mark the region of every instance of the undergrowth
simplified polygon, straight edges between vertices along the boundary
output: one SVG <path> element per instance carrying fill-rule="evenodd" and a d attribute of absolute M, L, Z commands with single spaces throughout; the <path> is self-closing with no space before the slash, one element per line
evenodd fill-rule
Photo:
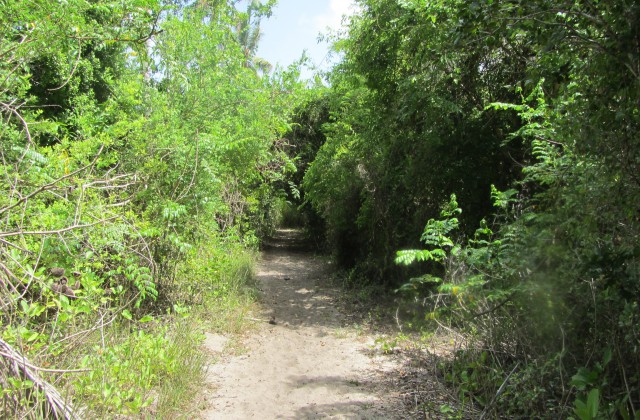
<path fill-rule="evenodd" d="M 40 320 L 42 328 L 36 334 L 38 322 L 35 309 L 25 305 L 23 328 L 5 328 L 2 332 L 3 344 L 25 356 L 33 366 L 39 366 L 38 377 L 59 391 L 60 399 L 73 407 L 73 416 L 108 418 L 123 416 L 172 419 L 194 411 L 192 401 L 201 390 L 209 358 L 202 346 L 205 331 L 232 334 L 241 332 L 247 326 L 246 313 L 254 302 L 256 253 L 235 240 L 214 240 L 209 246 L 195 250 L 177 267 L 174 285 L 168 294 L 161 296 L 162 304 L 155 302 L 153 308 L 165 307 L 164 311 L 150 315 L 148 310 L 103 305 L 78 316 L 75 301 L 51 307 L 48 315 Z M 30 379 L 12 379 L 2 385 L 0 417 L 46 418 L 53 414 L 42 402 L 49 397 Z M 55 331 L 46 331 L 51 327 L 47 320 L 64 333 L 64 338 L 55 343 Z M 56 368 L 50 372 L 44 368 Z"/>

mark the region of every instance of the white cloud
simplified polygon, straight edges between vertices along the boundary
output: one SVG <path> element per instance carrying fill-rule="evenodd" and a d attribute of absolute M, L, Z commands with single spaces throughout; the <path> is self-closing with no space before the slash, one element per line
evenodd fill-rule
<path fill-rule="evenodd" d="M 350 15 L 354 13 L 355 7 L 355 2 L 352 0 L 329 0 L 329 10 L 322 14 L 311 18 L 316 30 L 324 31 L 328 28 L 335 30 L 339 29 L 342 22 L 343 15 Z"/>

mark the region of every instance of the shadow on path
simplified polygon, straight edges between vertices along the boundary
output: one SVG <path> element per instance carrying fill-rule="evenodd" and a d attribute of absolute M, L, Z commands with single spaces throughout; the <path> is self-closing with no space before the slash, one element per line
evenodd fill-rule
<path fill-rule="evenodd" d="M 345 316 L 335 307 L 339 290 L 330 286 L 333 269 L 327 259 L 314 254 L 301 232 L 294 230 L 280 230 L 263 250 L 257 277 L 261 289 L 262 313 L 256 317 L 258 327 L 246 341 L 246 354 L 228 358 L 210 368 L 209 379 L 217 391 L 212 396 L 212 408 L 204 417 L 208 419 L 317 419 L 324 418 L 361 419 L 379 418 L 389 419 L 400 418 L 388 409 L 388 401 L 378 387 L 385 375 L 392 367 L 388 358 L 371 356 L 368 352 L 373 339 L 344 326 Z"/>
<path fill-rule="evenodd" d="M 313 252 L 317 251 L 317 247 L 306 237 L 304 231 L 301 229 L 277 229 L 272 236 L 263 242 L 262 249 L 267 252 L 279 250 L 285 252 Z"/>
<path fill-rule="evenodd" d="M 258 279 L 262 292 L 261 300 L 268 312 L 266 316 L 275 318 L 278 325 L 289 327 L 315 326 L 329 328 L 342 327 L 342 317 L 334 303 L 338 290 L 327 286 L 332 270 L 330 263 L 325 258 L 315 255 L 313 246 L 304 237 L 303 232 L 291 229 L 278 230 L 263 250 Z"/>

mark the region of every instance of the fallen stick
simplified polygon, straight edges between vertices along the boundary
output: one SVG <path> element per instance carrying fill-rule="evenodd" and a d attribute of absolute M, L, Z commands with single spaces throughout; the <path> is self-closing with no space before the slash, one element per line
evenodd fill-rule
<path fill-rule="evenodd" d="M 47 382 L 38 375 L 37 371 L 56 371 L 60 373 L 69 373 L 78 371 L 65 371 L 39 368 L 28 361 L 25 356 L 16 350 L 10 345 L 0 338 L 0 364 L 4 365 L 7 376 L 11 375 L 18 378 L 28 379 L 33 382 L 33 386 L 43 394 L 45 398 L 45 404 L 50 414 L 50 418 L 70 420 L 79 418 L 70 404 L 66 402 L 62 396 L 54 386 Z M 6 381 L 0 375 L 0 383 Z"/>

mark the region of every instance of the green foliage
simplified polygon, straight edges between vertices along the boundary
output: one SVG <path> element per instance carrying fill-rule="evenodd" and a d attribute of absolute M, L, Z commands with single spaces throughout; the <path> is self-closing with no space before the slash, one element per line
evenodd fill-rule
<path fill-rule="evenodd" d="M 328 244 L 359 284 L 376 281 L 425 297 L 427 318 L 453 327 L 483 347 L 458 354 L 449 376 L 463 396 L 482 406 L 486 414 L 632 418 L 638 414 L 640 363 L 640 253 L 638 249 L 640 194 L 638 6 L 635 1 L 398 1 L 365 0 L 334 47 L 345 58 L 329 75 L 330 86 L 301 95 L 296 68 L 256 74 L 257 19 L 269 15 L 274 2 L 251 2 L 247 13 L 238 12 L 231 2 L 164 3 L 152 0 L 86 2 L 70 0 L 64 6 L 46 1 L 3 2 L 0 72 L 0 282 L 2 339 L 34 363 L 66 370 L 85 366 L 106 367 L 104 374 L 55 377 L 60 388 L 78 386 L 94 412 L 113 417 L 123 412 L 143 414 L 161 377 L 179 381 L 180 357 L 198 359 L 191 353 L 162 351 L 172 346 L 163 329 L 145 329 L 168 311 L 180 317 L 207 307 L 209 324 L 228 311 L 218 329 L 238 329 L 250 295 L 254 248 L 272 229 L 283 203 L 289 202 Z M 3 395 L 11 400 L 9 418 L 36 401 L 48 401 L 37 381 L 2 370 Z M 129 355 L 138 361 L 137 369 L 121 370 Z M 143 331 L 125 339 L 117 335 L 133 326 Z M 98 330 L 107 337 L 80 342 Z"/>
<path fill-rule="evenodd" d="M 149 393 L 153 386 L 158 385 L 160 378 L 169 376 L 173 374 L 178 362 L 171 355 L 169 348 L 171 343 L 163 335 L 162 330 L 155 334 L 149 334 L 140 329 L 137 333 L 130 335 L 123 343 L 113 343 L 106 347 L 96 346 L 92 352 L 97 356 L 86 356 L 81 363 L 81 367 L 90 369 L 89 373 L 78 378 L 73 385 L 79 397 L 86 404 L 100 415 L 107 415 L 114 413 L 136 414 L 153 402 L 153 398 Z M 153 364 L 147 363 L 148 359 L 154 360 Z"/>
<path fill-rule="evenodd" d="M 424 222 L 438 215 L 440 203 L 447 199 L 447 192 L 455 191 L 467 210 L 460 222 L 465 233 L 480 220 L 491 206 L 488 199 L 490 184 L 505 186 L 519 175 L 513 160 L 527 156 L 518 141 L 511 141 L 503 152 L 506 137 L 520 122 L 512 116 L 483 110 L 485 105 L 500 96 L 510 99 L 514 95 L 505 88 L 513 75 L 521 75 L 525 69 L 518 60 L 512 60 L 508 68 L 498 70 L 496 55 L 500 55 L 501 46 L 484 49 L 466 48 L 463 42 L 457 42 L 460 21 L 456 2 L 398 3 L 362 1 L 362 12 L 351 19 L 348 37 L 338 42 L 346 58 L 331 75 L 332 91 L 328 96 L 330 121 L 322 126 L 327 138 L 305 176 L 304 186 L 307 199 L 324 218 L 332 248 L 343 254 L 342 262 L 353 265 L 359 259 L 361 267 L 371 267 L 365 274 L 380 282 L 393 282 L 400 273 L 390 257 L 400 247 L 415 245 Z"/>
<path fill-rule="evenodd" d="M 158 293 L 151 274 L 151 270 L 147 267 L 142 267 L 137 265 L 134 258 L 128 258 L 114 270 L 107 272 L 106 275 L 113 279 L 122 279 L 119 283 L 129 289 L 135 290 L 137 295 L 134 306 L 137 308 L 148 297 L 156 300 Z"/>
<path fill-rule="evenodd" d="M 451 249 L 454 245 L 453 241 L 448 236 L 451 232 L 459 227 L 458 219 L 452 216 L 462 212 L 457 203 L 455 194 L 451 194 L 449 203 L 444 206 L 441 212 L 441 216 L 447 219 L 439 220 L 430 219 L 425 227 L 421 237 L 423 243 L 437 248 L 430 250 L 403 250 L 397 252 L 395 263 L 410 266 L 413 262 L 430 261 L 442 262 L 447 256 L 447 252 L 444 248 Z"/>
<path fill-rule="evenodd" d="M 576 400 L 575 405 L 574 412 L 580 420 L 592 420 L 598 418 L 600 398 L 599 389 L 592 389 L 588 394 L 586 402 L 581 400 Z"/>
<path fill-rule="evenodd" d="M 409 282 L 402 285 L 398 290 L 420 295 L 434 286 L 438 293 L 434 309 L 426 317 L 434 319 L 439 316 L 438 305 L 444 303 L 444 309 L 448 311 L 448 301 L 457 301 L 466 312 L 473 311 L 476 307 L 472 297 L 475 291 L 485 284 L 486 280 L 481 276 L 454 276 L 448 269 L 466 258 L 470 261 L 479 257 L 469 249 L 464 250 L 453 242 L 452 233 L 459 228 L 459 222 L 455 216 L 461 214 L 462 210 L 458 206 L 456 195 L 452 194 L 448 203 L 443 205 L 440 214 L 443 219 L 438 220 L 430 219 L 427 224 L 421 237 L 421 241 L 433 249 L 413 250 L 397 250 L 395 262 L 401 265 L 411 265 L 417 262 L 427 262 L 431 261 L 438 263 L 437 267 L 431 266 L 431 273 L 412 278 Z M 480 249 L 489 243 L 484 241 Z M 444 269 L 445 277 L 440 275 Z"/>
<path fill-rule="evenodd" d="M 319 120 L 308 119 L 307 144 L 321 140 L 302 182 L 304 199 L 321 215 L 329 242 L 343 263 L 355 269 L 354 278 L 393 284 L 420 296 L 428 319 L 456 328 L 469 338 L 471 346 L 456 358 L 462 363 L 453 369 L 452 381 L 489 414 L 504 416 L 538 415 L 629 418 L 639 411 L 638 297 L 640 293 L 638 247 L 640 196 L 638 78 L 638 25 L 640 9 L 635 2 L 511 1 L 436 2 L 363 0 L 360 12 L 350 19 L 349 28 L 335 44 L 345 58 L 330 74 L 331 88 L 324 96 L 327 115 Z M 610 348 L 609 367 L 597 373 L 597 380 L 582 389 L 567 387 L 575 373 L 596 372 L 593 359 Z M 439 205 L 454 191 L 465 214 L 438 215 Z M 489 366 L 486 376 L 474 365 L 479 360 Z M 483 361 L 474 343 L 490 354 Z M 310 102 L 305 111 L 310 115 L 318 104 Z M 393 263 L 412 264 L 411 268 L 395 268 Z"/>
<path fill-rule="evenodd" d="M 69 392 L 64 397 L 90 414 L 111 417 L 126 413 L 148 415 L 153 398 L 163 382 L 180 381 L 182 358 L 197 360 L 196 351 L 174 350 L 171 334 L 156 323 L 174 324 L 204 303 L 193 302 L 187 292 L 205 290 L 204 300 L 216 298 L 216 289 L 228 302 L 226 309 L 243 308 L 249 303 L 254 261 L 252 251 L 273 226 L 277 204 L 282 195 L 277 184 L 296 167 L 284 150 L 282 135 L 289 129 L 288 116 L 296 105 L 301 87 L 295 67 L 259 77 L 245 65 L 247 59 L 234 27 L 244 17 L 231 2 L 170 3 L 146 0 L 88 2 L 71 0 L 64 5 L 48 2 L 3 2 L 0 29 L 2 40 L 0 72 L 0 217 L 0 320 L 3 340 L 36 364 L 74 371 L 81 365 L 94 370 L 89 375 L 70 373 L 55 378 L 56 386 Z M 15 383 L 17 401 L 1 417 L 19 416 L 34 400 L 48 401 L 35 380 L 33 401 L 23 401 L 25 384 Z M 259 4 L 252 5 L 253 17 L 268 16 L 273 3 Z M 21 378 L 3 370 L 0 379 L 2 385 Z M 195 344 L 196 322 L 185 336 Z M 157 318 L 166 313 L 179 312 L 181 316 Z M 194 365 L 192 372 L 203 367 L 202 360 Z M 128 338 L 129 328 L 140 330 Z M 202 259 L 203 248 L 212 260 Z M 93 334 L 100 330 L 100 343 Z"/>

